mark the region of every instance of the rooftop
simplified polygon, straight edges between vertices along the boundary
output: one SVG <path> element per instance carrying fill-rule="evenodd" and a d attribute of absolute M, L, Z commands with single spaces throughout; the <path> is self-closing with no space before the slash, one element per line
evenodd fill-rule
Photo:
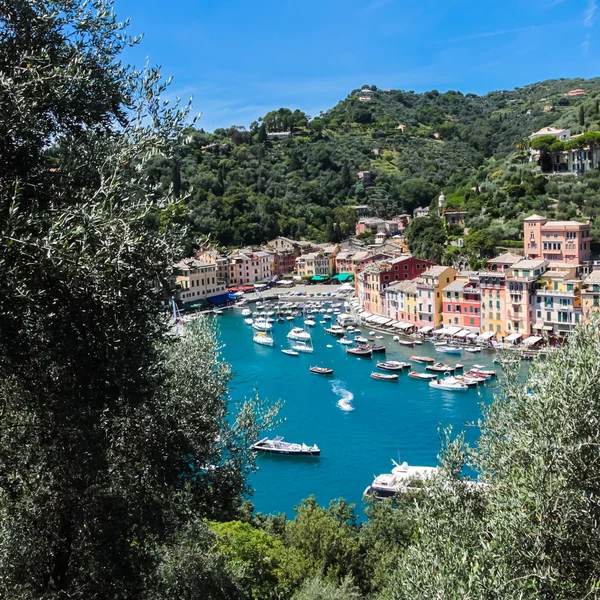
<path fill-rule="evenodd" d="M 206 267 L 210 267 L 215 268 L 215 265 L 203 262 L 199 260 L 192 258 L 186 258 L 175 264 L 175 268 L 182 270 L 195 269 Z"/>
<path fill-rule="evenodd" d="M 449 267 L 441 265 L 437 266 L 433 266 L 428 269 L 423 274 L 424 277 L 437 277 L 446 271 Z"/>
<path fill-rule="evenodd" d="M 512 268 L 521 270 L 524 269 L 535 269 L 540 268 L 547 265 L 547 261 L 543 260 L 533 260 L 525 259 L 515 264 L 514 264 Z"/>
<path fill-rule="evenodd" d="M 443 289 L 444 292 L 461 292 L 469 283 L 468 281 L 456 280 L 452 282 Z"/>
<path fill-rule="evenodd" d="M 600 270 L 594 270 L 588 275 L 584 281 L 586 283 L 600 283 Z"/>
<path fill-rule="evenodd" d="M 514 264 L 518 262 L 523 259 L 523 256 L 515 253 L 508 252 L 489 260 L 487 264 Z"/>
<path fill-rule="evenodd" d="M 538 221 L 542 220 L 546 221 L 547 220 L 546 218 L 542 216 L 537 214 L 534 214 L 524 219 L 524 221 Z"/>

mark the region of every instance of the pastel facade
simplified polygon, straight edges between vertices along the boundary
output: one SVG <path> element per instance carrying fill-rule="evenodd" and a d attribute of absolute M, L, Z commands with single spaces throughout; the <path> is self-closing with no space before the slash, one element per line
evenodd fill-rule
<path fill-rule="evenodd" d="M 550 221 L 539 215 L 532 215 L 524 220 L 524 249 L 527 257 L 534 260 L 540 259 L 565 263 L 575 265 L 583 265 L 590 262 L 591 256 L 591 245 L 590 224 L 571 221 Z"/>
<path fill-rule="evenodd" d="M 594 270 L 587 276 L 583 282 L 582 291 L 582 303 L 583 317 L 588 320 L 594 313 L 600 312 L 600 271 Z"/>
<path fill-rule="evenodd" d="M 316 276 L 320 276 L 330 278 L 335 274 L 335 260 L 339 250 L 339 246 L 327 246 L 317 252 L 312 252 L 301 256 L 296 259 L 296 270 L 297 274 L 303 277 Z"/>
<path fill-rule="evenodd" d="M 442 266 L 433 266 L 423 273 L 418 284 L 418 311 L 419 323 L 422 325 L 429 325 L 437 327 L 442 324 L 442 290 L 455 280 L 458 271 L 452 267 Z"/>
<path fill-rule="evenodd" d="M 456 280 L 447 285 L 443 290 L 443 324 L 447 326 L 459 326 L 472 332 L 479 332 L 481 323 L 481 295 L 479 287 L 479 278 L 475 275 L 459 275 Z"/>
<path fill-rule="evenodd" d="M 217 277 L 217 269 L 215 264 L 205 263 L 196 259 L 191 258 L 180 261 L 176 266 L 178 274 L 176 276 L 175 281 L 177 289 L 176 296 L 177 301 L 186 304 L 199 302 L 213 296 L 217 296 L 226 292 L 226 281 Z"/>
<path fill-rule="evenodd" d="M 273 264 L 271 257 L 267 252 L 261 251 L 255 252 L 251 250 L 242 249 L 231 252 L 229 256 L 230 264 L 230 284 L 235 285 L 253 284 L 257 282 L 270 280 L 273 276 L 272 268 Z"/>

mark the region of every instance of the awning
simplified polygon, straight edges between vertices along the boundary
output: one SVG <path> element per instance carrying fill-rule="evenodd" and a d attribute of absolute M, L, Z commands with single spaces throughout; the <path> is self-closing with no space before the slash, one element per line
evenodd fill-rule
<path fill-rule="evenodd" d="M 469 330 L 463 329 L 463 330 L 458 332 L 455 336 L 457 338 L 466 338 L 469 334 L 470 333 Z"/>
<path fill-rule="evenodd" d="M 220 304 L 228 302 L 230 302 L 234 300 L 235 296 L 234 294 L 226 293 L 215 296 L 209 297 L 206 299 L 212 304 Z"/>
<path fill-rule="evenodd" d="M 424 326 L 419 329 L 419 333 L 427 333 L 434 329 L 434 327 L 432 326 Z"/>
<path fill-rule="evenodd" d="M 412 328 L 416 326 L 415 324 L 407 323 L 401 323 L 399 327 L 400 329 L 404 330 Z"/>
<path fill-rule="evenodd" d="M 318 275 L 314 275 L 311 279 L 311 281 L 325 281 L 329 278 L 322 276 Z"/>
<path fill-rule="evenodd" d="M 367 319 L 372 316 L 373 316 L 373 314 L 369 312 L 365 311 L 363 311 L 360 316 L 361 316 L 361 318 L 366 320 Z"/>
<path fill-rule="evenodd" d="M 545 325 L 541 328 L 545 331 L 553 331 L 553 326 L 552 326 Z"/>
<path fill-rule="evenodd" d="M 467 337 L 469 339 L 475 340 L 478 336 L 478 334 L 474 333 L 470 333 Z"/>
<path fill-rule="evenodd" d="M 518 333 L 513 333 L 506 337 L 505 340 L 507 342 L 515 342 L 521 338 L 522 336 L 522 334 Z"/>
<path fill-rule="evenodd" d="M 537 323 L 533 325 L 533 329 L 536 330 L 542 330 L 543 328 L 543 324 L 541 323 Z"/>
<path fill-rule="evenodd" d="M 399 324 L 399 322 L 394 320 L 391 320 L 388 324 L 387 322 L 387 326 L 390 327 L 394 328 L 395 327 Z"/>
<path fill-rule="evenodd" d="M 460 327 L 448 327 L 447 330 L 447 335 L 454 336 L 459 332 L 460 332 L 462 328 Z"/>
<path fill-rule="evenodd" d="M 444 335 L 448 333 L 448 330 L 444 328 L 442 328 L 433 332 L 434 335 Z"/>
<path fill-rule="evenodd" d="M 495 332 L 491 331 L 486 331 L 479 336 L 479 339 L 486 340 L 488 340 L 496 336 Z"/>
<path fill-rule="evenodd" d="M 289 286 L 293 285 L 293 281 L 288 279 L 282 279 L 277 282 L 277 285 L 285 286 Z"/>
<path fill-rule="evenodd" d="M 334 276 L 333 279 L 335 279 L 341 282 L 351 281 L 354 279 L 354 275 L 351 273 L 339 273 Z"/>
<path fill-rule="evenodd" d="M 379 317 L 376 315 L 372 315 L 368 317 L 365 320 L 370 323 L 375 323 L 378 321 Z"/>
<path fill-rule="evenodd" d="M 541 341 L 542 341 L 543 338 L 538 336 L 531 336 L 524 340 L 523 344 L 527 346 L 532 346 L 536 344 Z"/>
<path fill-rule="evenodd" d="M 385 325 L 391 322 L 393 320 L 391 319 L 386 317 L 382 317 L 379 322 L 381 325 Z"/>

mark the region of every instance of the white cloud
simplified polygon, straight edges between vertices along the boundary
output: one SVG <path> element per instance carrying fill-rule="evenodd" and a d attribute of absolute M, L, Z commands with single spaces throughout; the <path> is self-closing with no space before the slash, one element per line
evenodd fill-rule
<path fill-rule="evenodd" d="M 584 25 L 589 27 L 593 25 L 594 16 L 596 11 L 598 7 L 596 0 L 587 0 L 587 7 L 584 13 L 584 17 L 583 22 Z"/>

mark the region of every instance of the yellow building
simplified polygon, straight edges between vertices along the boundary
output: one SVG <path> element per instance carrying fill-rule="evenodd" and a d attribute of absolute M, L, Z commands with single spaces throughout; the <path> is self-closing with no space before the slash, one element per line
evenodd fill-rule
<path fill-rule="evenodd" d="M 424 326 L 432 326 L 437 327 L 441 325 L 443 321 L 442 310 L 442 290 L 456 279 L 457 269 L 445 266 L 432 266 L 421 275 L 421 279 L 417 286 L 418 290 L 418 309 L 419 325 Z"/>
<path fill-rule="evenodd" d="M 337 245 L 327 246 L 317 252 L 312 252 L 301 256 L 296 259 L 296 266 L 297 274 L 302 277 L 321 277 L 325 279 L 331 278 L 335 273 L 335 262 L 339 249 Z"/>
<path fill-rule="evenodd" d="M 226 292 L 226 284 L 224 280 L 219 278 L 217 274 L 217 268 L 215 264 L 208 264 L 198 260 L 190 258 L 183 260 L 175 266 L 178 272 L 176 276 L 177 300 L 185 304 L 192 303 L 196 303 L 209 298 L 218 296 Z"/>
<path fill-rule="evenodd" d="M 600 311 L 600 271 L 594 270 L 590 274 L 583 282 L 582 291 L 582 304 L 583 318 L 588 319 L 592 313 Z"/>
<path fill-rule="evenodd" d="M 419 325 L 419 314 L 418 310 L 419 306 L 419 288 L 420 278 L 409 282 L 404 291 L 404 294 L 406 310 L 405 316 L 406 318 L 406 322 L 413 323 L 417 326 Z"/>

